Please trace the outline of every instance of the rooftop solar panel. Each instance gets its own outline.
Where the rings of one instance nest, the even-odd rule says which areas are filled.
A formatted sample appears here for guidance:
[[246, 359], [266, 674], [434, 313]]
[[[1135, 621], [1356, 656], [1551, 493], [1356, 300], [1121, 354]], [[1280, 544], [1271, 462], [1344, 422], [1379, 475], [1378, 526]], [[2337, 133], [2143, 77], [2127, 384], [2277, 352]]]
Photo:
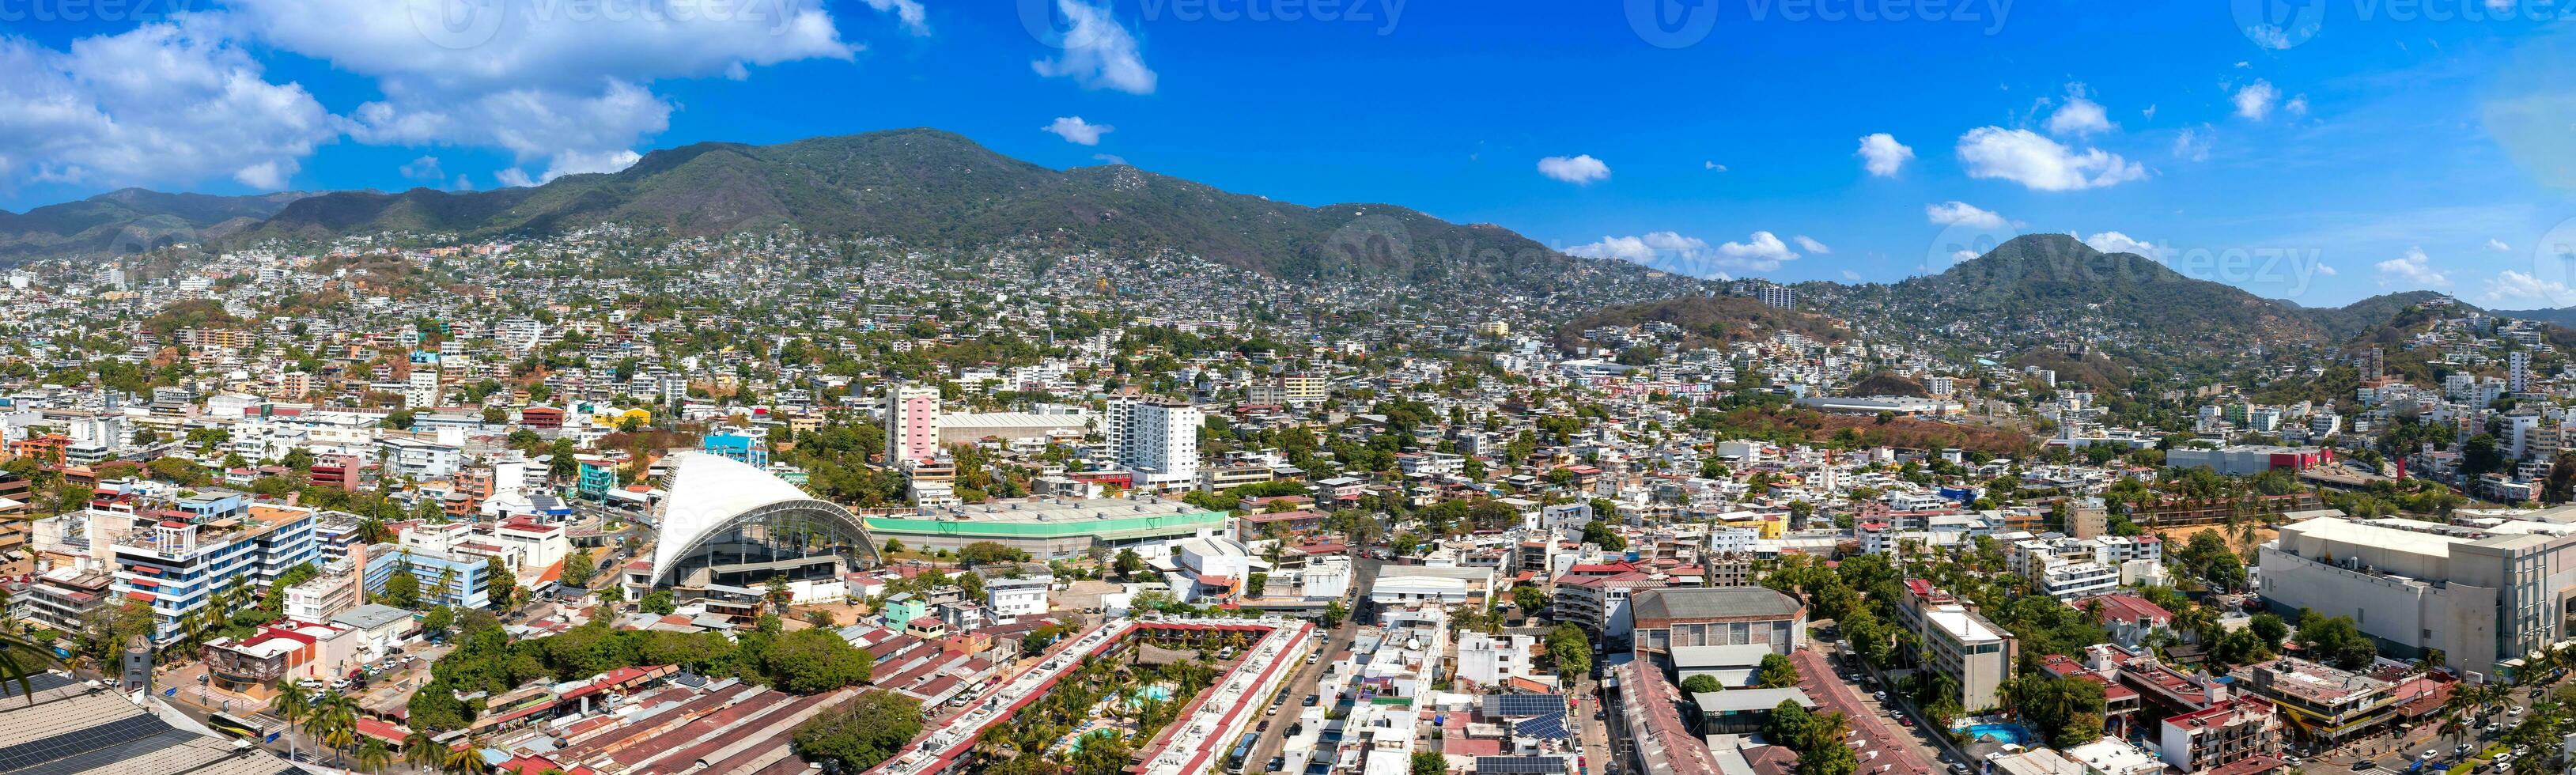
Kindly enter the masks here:
[[1484, 696], [1483, 709], [1486, 716], [1514, 718], [1565, 712], [1566, 706], [1563, 696], [1548, 694], [1501, 694]]
[[1493, 773], [1531, 775], [1543, 775], [1568, 772], [1567, 764], [1562, 757], [1499, 757], [1476, 757], [1473, 771], [1482, 774]]

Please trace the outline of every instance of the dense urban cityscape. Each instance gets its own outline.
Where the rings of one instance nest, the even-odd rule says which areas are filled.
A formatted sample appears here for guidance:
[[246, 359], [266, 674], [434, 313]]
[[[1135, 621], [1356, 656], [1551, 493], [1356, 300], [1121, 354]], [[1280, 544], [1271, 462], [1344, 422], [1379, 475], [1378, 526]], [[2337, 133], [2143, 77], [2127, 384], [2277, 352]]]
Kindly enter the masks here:
[[[2120, 324], [2076, 318], [1925, 331], [1835, 298], [1842, 286], [1691, 280], [1630, 268], [1577, 292], [1500, 307], [1387, 294], [1364, 282], [1289, 285], [1168, 253], [929, 250], [779, 231], [693, 239], [605, 223], [554, 237], [489, 240], [398, 233], [217, 251], [181, 244], [106, 263], [38, 262], [8, 274], [4, 568], [15, 665], [37, 670], [29, 705], [0, 708], [22, 741], [68, 722], [52, 702], [172, 716], [318, 766], [455, 772], [1316, 773], [2251, 773], [2430, 766], [2555, 771], [2565, 758], [2575, 507], [2564, 398], [2576, 384], [2556, 329], [2423, 293], [2387, 300], [2391, 318], [2343, 345], [2254, 355], [2246, 372], [2118, 379], [2105, 352], [2054, 332]], [[259, 772], [235, 750], [173, 731], [156, 754]], [[2026, 252], [2109, 258], [2059, 236], [2011, 241], [1980, 262]]]

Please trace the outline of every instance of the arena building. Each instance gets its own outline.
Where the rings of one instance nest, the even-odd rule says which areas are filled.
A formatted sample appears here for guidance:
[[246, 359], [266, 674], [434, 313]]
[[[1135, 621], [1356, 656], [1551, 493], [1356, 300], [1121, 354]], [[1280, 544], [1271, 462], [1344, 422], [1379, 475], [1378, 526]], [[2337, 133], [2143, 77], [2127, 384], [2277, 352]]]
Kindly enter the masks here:
[[813, 498], [795, 486], [759, 468], [715, 454], [684, 452], [676, 454], [666, 498], [656, 508], [653, 521], [662, 528], [650, 571], [653, 587], [755, 589], [782, 575], [792, 582], [838, 579], [845, 572], [875, 565], [880, 560], [866, 525], [852, 512], [829, 502]]

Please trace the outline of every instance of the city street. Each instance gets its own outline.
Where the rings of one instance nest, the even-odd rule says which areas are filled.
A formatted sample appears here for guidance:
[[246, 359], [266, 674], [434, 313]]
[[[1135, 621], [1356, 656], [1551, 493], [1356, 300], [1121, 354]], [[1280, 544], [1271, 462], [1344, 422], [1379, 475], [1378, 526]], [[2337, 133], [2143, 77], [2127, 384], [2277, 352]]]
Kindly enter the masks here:
[[1350, 647], [1361, 623], [1361, 609], [1365, 608], [1378, 570], [1382, 563], [1354, 550], [1352, 555], [1355, 578], [1354, 591], [1348, 604], [1351, 613], [1340, 626], [1327, 630], [1325, 641], [1317, 651], [1323, 656], [1314, 664], [1301, 666], [1282, 685], [1287, 701], [1268, 716], [1269, 728], [1260, 734], [1246, 768], [1248, 772], [1264, 766], [1282, 752], [1287, 729], [1303, 709], [1302, 700], [1306, 695], [1318, 693], [1317, 683], [1330, 660]]

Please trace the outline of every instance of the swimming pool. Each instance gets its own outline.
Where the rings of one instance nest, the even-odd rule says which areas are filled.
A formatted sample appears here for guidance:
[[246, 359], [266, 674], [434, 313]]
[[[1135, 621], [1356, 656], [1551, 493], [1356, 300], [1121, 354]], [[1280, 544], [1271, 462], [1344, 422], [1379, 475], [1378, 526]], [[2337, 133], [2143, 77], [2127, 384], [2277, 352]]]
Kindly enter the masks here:
[[2013, 745], [2028, 746], [2034, 737], [2026, 728], [2016, 724], [1988, 723], [1965, 726], [1960, 731], [1972, 740], [1995, 742]]

